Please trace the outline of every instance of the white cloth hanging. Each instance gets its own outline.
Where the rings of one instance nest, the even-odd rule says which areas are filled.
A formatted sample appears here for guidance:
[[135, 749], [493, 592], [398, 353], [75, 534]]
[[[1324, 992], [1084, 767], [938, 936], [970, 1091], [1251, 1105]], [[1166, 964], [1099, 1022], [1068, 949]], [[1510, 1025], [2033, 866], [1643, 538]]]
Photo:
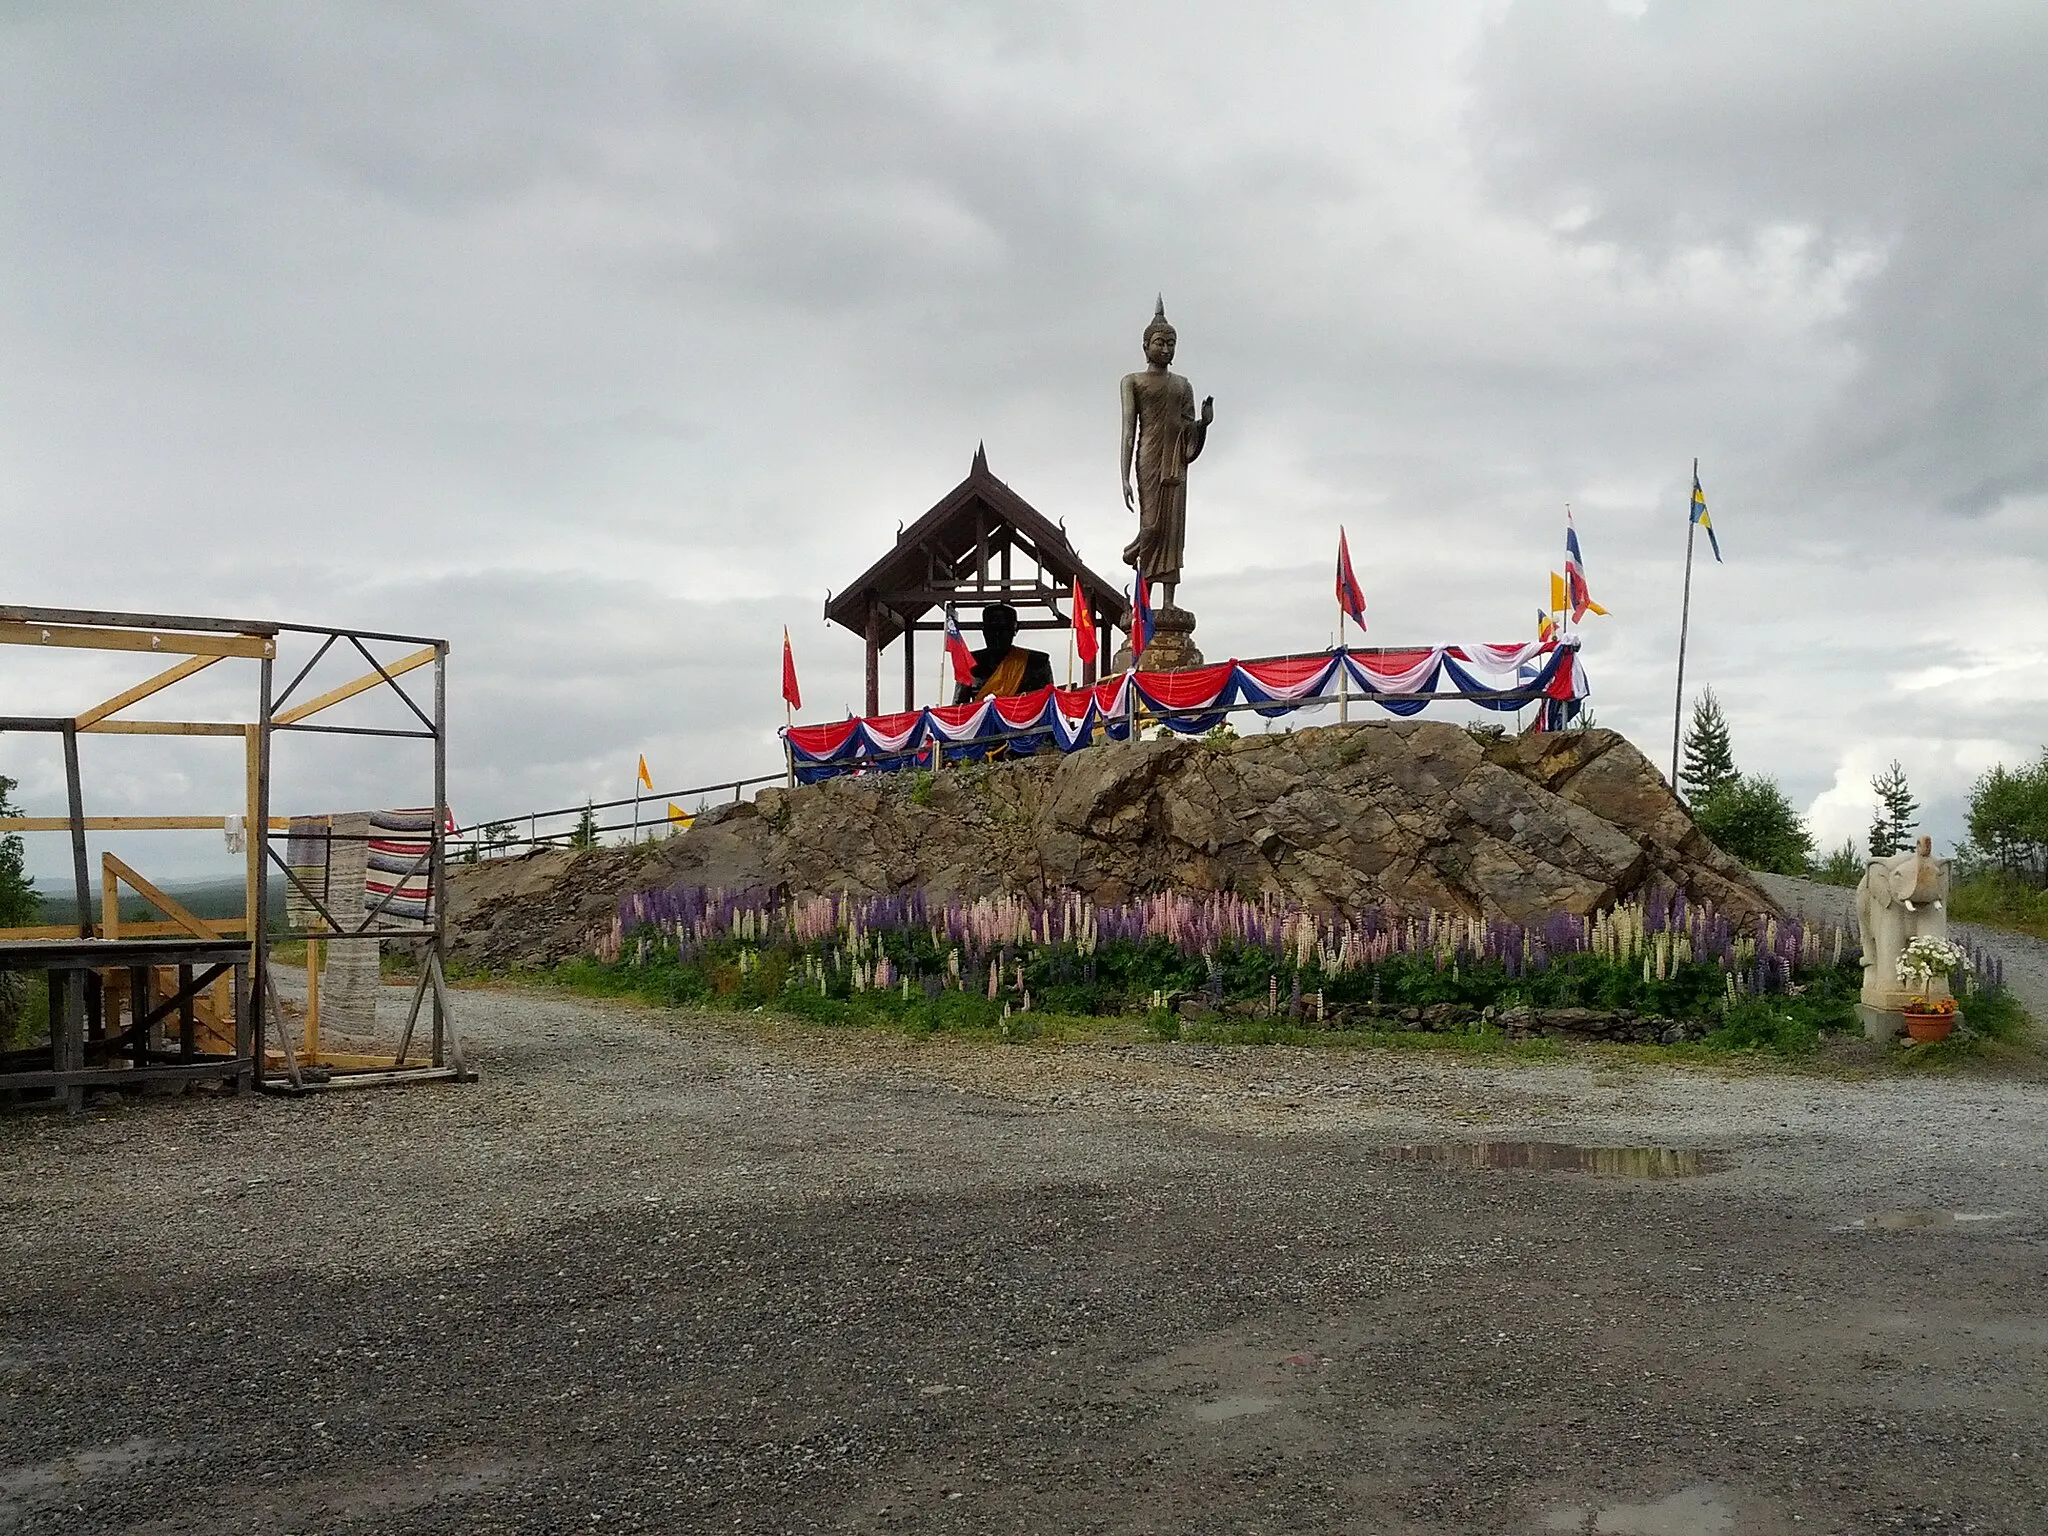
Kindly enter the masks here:
[[223, 831], [227, 850], [230, 855], [245, 855], [247, 844], [244, 819], [241, 815], [230, 815], [225, 818]]

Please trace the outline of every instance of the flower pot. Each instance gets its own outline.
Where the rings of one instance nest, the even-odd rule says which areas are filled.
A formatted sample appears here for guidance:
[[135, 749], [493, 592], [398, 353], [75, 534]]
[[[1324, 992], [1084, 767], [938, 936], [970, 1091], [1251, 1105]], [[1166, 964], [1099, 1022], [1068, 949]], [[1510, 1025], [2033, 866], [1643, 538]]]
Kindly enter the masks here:
[[1902, 1014], [1908, 1034], [1913, 1040], [1920, 1043], [1931, 1043], [1947, 1039], [1953, 1030], [1955, 1014], [1948, 1012], [1923, 1012], [1908, 1010]]

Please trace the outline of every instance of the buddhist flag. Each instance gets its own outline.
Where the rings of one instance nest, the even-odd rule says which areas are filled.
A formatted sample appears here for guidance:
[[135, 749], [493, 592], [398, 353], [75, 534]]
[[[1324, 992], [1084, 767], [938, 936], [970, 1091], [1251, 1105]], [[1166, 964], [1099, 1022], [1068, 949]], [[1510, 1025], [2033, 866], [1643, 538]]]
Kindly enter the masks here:
[[782, 674], [781, 693], [787, 708], [793, 711], [802, 707], [802, 703], [789, 633], [785, 626], [782, 662]]
[[958, 623], [957, 615], [952, 605], [946, 606], [945, 649], [956, 685], [969, 686], [975, 673], [975, 661], [972, 651], [967, 645]]
[[1087, 664], [1093, 664], [1097, 656], [1097, 631], [1093, 616], [1087, 604], [1077, 575], [1073, 580], [1071, 597], [1075, 646], [1080, 658]]
[[1568, 512], [1565, 569], [1565, 580], [1570, 599], [1572, 617], [1577, 622], [1590, 612], [1604, 617], [1608, 611], [1592, 601], [1586, 580], [1584, 562], [1579, 543]]
[[1550, 614], [1555, 615], [1563, 614], [1569, 606], [1566, 591], [1566, 584], [1563, 576], [1554, 571], [1550, 573]]
[[1154, 617], [1149, 598], [1149, 580], [1141, 574], [1137, 579], [1131, 633], [1132, 655], [1132, 668], [1136, 668], [1144, 652], [1148, 648], [1154, 632]]
[[673, 802], [668, 802], [667, 807], [667, 818], [669, 822], [683, 829], [687, 829], [693, 822], [694, 818], [693, 814], [686, 812]]
[[650, 791], [654, 788], [649, 769], [643, 753], [638, 759], [637, 782]]
[[1365, 599], [1354, 572], [1348, 550], [1348, 540], [1345, 532], [1340, 524], [1340, 540], [1337, 561], [1335, 592], [1341, 611], [1355, 622], [1363, 633], [1367, 627]]
[[1716, 535], [1708, 513], [1708, 509], [1700, 483], [1696, 465], [1691, 498], [1690, 521], [1707, 532], [1716, 563], [1722, 562]]
[[1552, 613], [1538, 608], [1537, 637], [1539, 643], [1547, 643], [1555, 639], [1556, 627]]

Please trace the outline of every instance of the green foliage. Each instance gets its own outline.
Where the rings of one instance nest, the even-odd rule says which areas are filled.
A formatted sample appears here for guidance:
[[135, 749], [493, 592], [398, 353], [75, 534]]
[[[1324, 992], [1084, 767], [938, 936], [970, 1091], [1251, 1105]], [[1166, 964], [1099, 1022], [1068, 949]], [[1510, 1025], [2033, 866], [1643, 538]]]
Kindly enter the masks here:
[[1979, 778], [1971, 789], [1968, 822], [1970, 841], [2005, 874], [2038, 887], [2048, 885], [2048, 748], [2044, 748], [2039, 762], [2013, 771], [2000, 764]]
[[[0, 835], [0, 928], [33, 925], [39, 914], [40, 903], [32, 879], [25, 872], [25, 846], [19, 834]], [[46, 1001], [40, 989], [30, 984], [37, 979], [25, 972], [0, 972], [0, 1050], [12, 1046], [18, 1038], [28, 1039], [38, 1026], [34, 1016], [40, 1003], [46, 1015]], [[20, 814], [11, 797], [18, 781], [0, 774], [0, 815]]]
[[1688, 802], [1697, 806], [1710, 796], [1736, 785], [1740, 777], [1734, 763], [1729, 728], [1715, 692], [1708, 687], [1695, 702], [1684, 742], [1683, 764], [1680, 771], [1680, 786]]
[[[1140, 1028], [1154, 1038], [1239, 1043], [1443, 1044], [1463, 1050], [1550, 1054], [1564, 1049], [1554, 1041], [1511, 1041], [1497, 1025], [1478, 1022], [1487, 1009], [1587, 1007], [1712, 1025], [1700, 1050], [1801, 1054], [1829, 1030], [1858, 1028], [1854, 1008], [1862, 976], [1855, 962], [1806, 968], [1794, 993], [1731, 999], [1724, 971], [1710, 961], [1675, 963], [1664, 978], [1646, 974], [1642, 960], [1616, 961], [1591, 952], [1556, 957], [1547, 968], [1512, 976], [1498, 961], [1467, 965], [1431, 956], [1394, 955], [1370, 968], [1327, 977], [1314, 962], [1300, 968], [1260, 946], [1227, 946], [1212, 957], [1185, 954], [1167, 939], [1107, 941], [1088, 954], [1072, 943], [1009, 946], [997, 961], [996, 997], [990, 998], [986, 965], [953, 981], [947, 952], [925, 931], [868, 934], [861, 942], [868, 969], [885, 957], [893, 974], [880, 986], [862, 987], [839, 943], [755, 945], [741, 940], [715, 941], [686, 962], [652, 927], [625, 940], [618, 962], [578, 959], [550, 973], [556, 984], [603, 996], [633, 996], [656, 1005], [772, 1011], [818, 1024], [981, 1036], [1013, 1041], [1089, 1028]], [[1425, 1030], [1403, 1027], [1402, 1012], [1442, 1004], [1457, 1006], [1468, 1023]], [[1176, 1005], [1188, 998], [1211, 1005], [1184, 1021]], [[1299, 1016], [1289, 1016], [1297, 982], [1302, 1002]], [[1316, 994], [1321, 994], [1327, 1022], [1315, 1019]]]
[[1813, 867], [1812, 877], [1820, 882], [1836, 886], [1854, 887], [1860, 882], [1866, 862], [1859, 856], [1853, 839], [1845, 839], [1842, 844], [1831, 850]]
[[[20, 834], [10, 833], [0, 837], [0, 927], [27, 926], [35, 922], [39, 904], [33, 881], [25, 872], [25, 847]], [[12, 816], [22, 814], [11, 797], [19, 782], [10, 777], [0, 774], [0, 816]]]
[[579, 849], [595, 848], [599, 842], [598, 825], [592, 804], [587, 802], [570, 837], [570, 846]]
[[1901, 764], [1895, 758], [1885, 771], [1871, 779], [1872, 789], [1879, 799], [1867, 840], [1871, 858], [1884, 858], [1908, 851], [1913, 845], [1913, 834], [1917, 828], [1917, 804], [1912, 796]]
[[1746, 775], [1704, 796], [1694, 808], [1695, 819], [1703, 833], [1720, 848], [1753, 868], [1786, 875], [1803, 876], [1809, 871], [1814, 850], [1812, 836], [1774, 779], [1761, 775]]
[[2048, 890], [2038, 889], [2022, 877], [1994, 868], [1953, 881], [1948, 906], [1951, 919], [2024, 933], [2048, 942]]
[[1204, 745], [1219, 750], [1239, 740], [1238, 734], [1230, 722], [1226, 720], [1214, 727], [1199, 738]]
[[911, 803], [920, 807], [928, 807], [932, 802], [936, 781], [934, 772], [928, 770], [919, 770], [910, 776], [910, 784], [908, 796]]
[[1809, 1011], [1782, 1006], [1792, 1000], [1771, 997], [1746, 999], [1729, 1009], [1721, 1026], [1707, 1035], [1705, 1042], [1710, 1048], [1724, 1051], [1765, 1052], [1790, 1058], [1810, 1054], [1819, 1044], [1820, 1027]]

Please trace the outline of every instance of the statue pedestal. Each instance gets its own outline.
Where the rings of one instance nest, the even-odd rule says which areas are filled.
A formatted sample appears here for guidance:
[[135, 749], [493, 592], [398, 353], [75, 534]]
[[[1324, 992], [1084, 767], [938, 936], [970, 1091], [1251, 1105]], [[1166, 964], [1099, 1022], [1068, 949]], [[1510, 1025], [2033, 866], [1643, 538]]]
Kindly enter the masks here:
[[[1140, 670], [1170, 672], [1200, 667], [1205, 660], [1192, 641], [1197, 619], [1190, 611], [1177, 606], [1168, 606], [1155, 611], [1152, 639], [1137, 662]], [[1111, 671], [1120, 672], [1130, 668], [1132, 657], [1130, 642], [1127, 638], [1112, 660]]]

